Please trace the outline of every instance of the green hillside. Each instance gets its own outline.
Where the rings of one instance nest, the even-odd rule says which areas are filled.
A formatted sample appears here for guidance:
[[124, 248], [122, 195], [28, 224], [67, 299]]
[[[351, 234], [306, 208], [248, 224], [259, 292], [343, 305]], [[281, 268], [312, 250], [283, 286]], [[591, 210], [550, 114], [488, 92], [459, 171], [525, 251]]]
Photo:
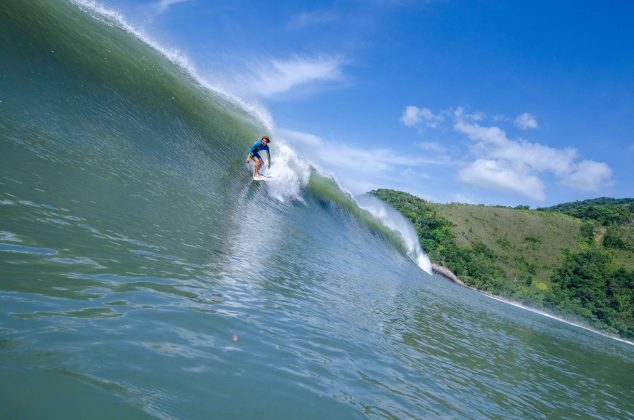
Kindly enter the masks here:
[[423, 248], [433, 261], [450, 269], [467, 285], [540, 308], [548, 308], [559, 313], [583, 319], [593, 326], [629, 337], [634, 337], [634, 207], [632, 198], [619, 200], [604, 198], [560, 205], [538, 210], [530, 210], [524, 206], [514, 208], [495, 206], [431, 203], [409, 194], [392, 190], [380, 189], [372, 193], [397, 209], [413, 223]]
[[606, 226], [613, 224], [622, 225], [634, 221], [634, 199], [630, 198], [617, 199], [604, 197], [561, 204], [546, 208], [538, 209], [540, 210], [564, 213], [577, 218], [594, 221]]

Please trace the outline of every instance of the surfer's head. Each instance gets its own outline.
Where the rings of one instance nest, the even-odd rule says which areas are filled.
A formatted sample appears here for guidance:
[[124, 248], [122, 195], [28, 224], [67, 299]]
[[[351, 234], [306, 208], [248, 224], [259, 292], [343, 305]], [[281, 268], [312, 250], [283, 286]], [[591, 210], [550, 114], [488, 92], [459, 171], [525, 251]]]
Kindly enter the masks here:
[[262, 142], [266, 141], [266, 144], [269, 144], [270, 142], [270, 140], [268, 136], [263, 136], [261, 139]]

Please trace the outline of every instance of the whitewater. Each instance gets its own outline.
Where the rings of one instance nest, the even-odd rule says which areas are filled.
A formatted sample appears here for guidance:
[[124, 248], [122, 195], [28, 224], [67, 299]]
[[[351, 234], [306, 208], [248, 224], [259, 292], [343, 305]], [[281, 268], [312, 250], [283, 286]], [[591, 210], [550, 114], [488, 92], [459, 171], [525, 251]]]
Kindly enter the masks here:
[[[266, 108], [243, 100], [206, 81], [184, 54], [161, 46], [113, 12], [88, 1], [7, 0], [0, 9], [0, 359], [0, 415], [4, 418], [183, 418], [245, 418], [596, 417], [631, 418], [634, 414], [633, 347], [500, 302], [427, 273], [430, 265], [410, 224], [372, 196], [351, 197], [335, 180], [286, 146]], [[272, 182], [253, 183], [243, 161], [246, 148], [265, 133], [273, 136]]]

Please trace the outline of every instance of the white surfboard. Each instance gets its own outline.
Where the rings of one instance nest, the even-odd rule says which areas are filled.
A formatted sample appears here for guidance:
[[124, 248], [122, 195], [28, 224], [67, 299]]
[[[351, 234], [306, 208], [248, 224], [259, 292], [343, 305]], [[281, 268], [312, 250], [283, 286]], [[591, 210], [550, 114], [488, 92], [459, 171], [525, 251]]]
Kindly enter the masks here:
[[253, 177], [253, 180], [256, 181], [270, 181], [271, 179], [270, 177], [261, 175], [257, 177]]

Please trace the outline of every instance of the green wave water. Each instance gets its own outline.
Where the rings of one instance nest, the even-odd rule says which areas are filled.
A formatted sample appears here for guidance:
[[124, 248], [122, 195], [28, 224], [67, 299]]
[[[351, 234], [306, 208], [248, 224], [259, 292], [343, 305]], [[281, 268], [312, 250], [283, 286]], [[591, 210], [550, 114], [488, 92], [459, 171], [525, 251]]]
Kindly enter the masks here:
[[108, 15], [63, 1], [5, 0], [0, 8], [0, 381], [0, 418], [253, 418], [588, 417], [631, 418], [634, 414], [634, 351], [631, 346], [504, 304], [422, 272], [407, 256], [407, 245], [329, 179], [304, 166], [300, 158], [273, 142], [276, 182], [253, 183], [243, 164], [244, 151], [266, 128], [253, 110], [226, 95], [210, 90], [196, 77]]

